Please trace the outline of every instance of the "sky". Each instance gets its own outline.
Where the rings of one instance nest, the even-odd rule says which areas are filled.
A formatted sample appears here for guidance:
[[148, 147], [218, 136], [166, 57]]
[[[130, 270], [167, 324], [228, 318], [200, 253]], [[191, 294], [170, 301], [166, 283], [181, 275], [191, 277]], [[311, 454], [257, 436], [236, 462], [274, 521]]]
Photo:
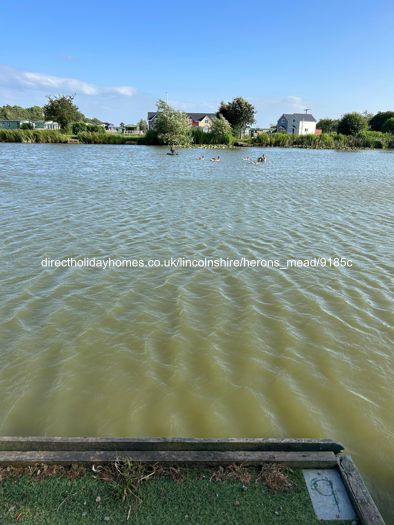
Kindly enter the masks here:
[[285, 112], [301, 112], [308, 107], [316, 118], [339, 117], [346, 112], [394, 110], [394, 2], [390, 0], [332, 0], [328, 2], [283, 0], [193, 0], [115, 0], [108, 2], [85, 0], [61, 2], [53, 0], [0, 0], [1, 39], [0, 52], [0, 106], [6, 104], [26, 106], [45, 104], [47, 95], [75, 94], [75, 102], [87, 116], [115, 123], [134, 123], [154, 109], [157, 99], [165, 99], [177, 109], [199, 112], [215, 112], [221, 102], [241, 95], [252, 102], [257, 110], [256, 124], [261, 127], [270, 126]]

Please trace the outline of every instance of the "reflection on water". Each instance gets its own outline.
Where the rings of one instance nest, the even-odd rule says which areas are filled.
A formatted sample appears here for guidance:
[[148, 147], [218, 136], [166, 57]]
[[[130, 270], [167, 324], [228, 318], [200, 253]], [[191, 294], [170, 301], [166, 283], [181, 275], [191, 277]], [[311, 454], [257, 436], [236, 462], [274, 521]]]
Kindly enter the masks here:
[[[393, 362], [392, 275], [393, 246], [394, 154], [381, 152], [342, 152], [269, 149], [267, 165], [254, 166], [242, 160], [246, 151], [223, 151], [222, 162], [196, 161], [198, 150], [183, 150], [177, 158], [168, 157], [162, 148], [121, 146], [89, 146], [0, 144], [1, 268], [0, 433], [8, 435], [181, 436], [261, 436], [328, 437], [342, 441], [355, 459], [387, 517], [390, 513], [390, 490], [393, 486], [394, 414], [392, 407]], [[353, 268], [231, 269], [42, 269], [39, 262], [45, 257], [58, 258], [82, 256], [129, 257], [137, 258], [204, 257], [284, 259], [337, 256], [352, 259]], [[258, 149], [247, 154], [257, 157]]]

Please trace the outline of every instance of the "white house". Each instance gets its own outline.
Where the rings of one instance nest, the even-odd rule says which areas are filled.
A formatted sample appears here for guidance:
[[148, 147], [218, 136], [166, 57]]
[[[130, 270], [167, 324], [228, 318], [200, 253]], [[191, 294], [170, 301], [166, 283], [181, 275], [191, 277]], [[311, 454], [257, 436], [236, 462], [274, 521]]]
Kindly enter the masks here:
[[285, 132], [289, 134], [301, 135], [314, 134], [316, 133], [316, 125], [317, 121], [312, 114], [304, 113], [295, 113], [291, 114], [284, 114], [278, 119], [277, 126], [277, 132]]

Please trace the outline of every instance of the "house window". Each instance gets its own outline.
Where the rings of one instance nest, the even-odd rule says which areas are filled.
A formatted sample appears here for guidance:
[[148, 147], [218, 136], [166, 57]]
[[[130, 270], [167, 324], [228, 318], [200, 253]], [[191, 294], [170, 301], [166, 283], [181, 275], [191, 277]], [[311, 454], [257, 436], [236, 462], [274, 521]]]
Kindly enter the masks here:
[[207, 124], [209, 123], [209, 119], [207, 118], [206, 117], [204, 122]]
[[305, 128], [305, 132], [308, 132], [308, 128]]

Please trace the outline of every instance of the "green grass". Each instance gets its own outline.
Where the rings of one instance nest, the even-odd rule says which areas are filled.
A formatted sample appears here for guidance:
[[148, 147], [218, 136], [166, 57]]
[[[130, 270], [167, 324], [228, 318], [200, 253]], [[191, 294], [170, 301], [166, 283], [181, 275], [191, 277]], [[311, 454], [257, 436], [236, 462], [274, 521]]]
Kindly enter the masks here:
[[143, 141], [143, 137], [140, 135], [137, 136], [124, 134], [89, 132], [80, 132], [76, 137], [81, 143], [88, 144], [123, 144], [132, 143], [137, 144]]
[[[267, 147], [293, 147], [315, 149], [331, 149], [350, 150], [362, 148], [375, 149], [394, 149], [394, 134], [369, 131], [365, 131], [356, 136], [347, 136], [334, 133], [318, 135], [289, 135], [285, 133], [262, 133], [253, 138], [243, 138], [239, 143]], [[41, 143], [67, 143], [70, 138], [77, 138], [82, 144], [134, 144], [157, 145], [158, 141], [155, 134], [151, 129], [145, 136], [117, 134], [101, 132], [81, 132], [74, 136], [53, 130], [24, 130], [20, 129], [14, 130], [0, 129], [0, 142]], [[205, 133], [200, 129], [194, 128], [192, 132], [193, 138], [193, 146], [201, 146], [213, 148], [226, 148], [233, 146], [233, 137], [228, 137], [218, 140], [210, 133]]]
[[394, 135], [387, 133], [369, 131], [365, 131], [355, 136], [351, 136], [334, 133], [329, 133], [318, 135], [292, 135], [285, 133], [271, 133], [273, 134], [262, 133], [258, 135], [250, 141], [253, 145], [268, 147], [294, 147], [316, 149], [356, 149], [360, 148], [377, 149], [394, 149]]
[[87, 471], [75, 480], [63, 475], [40, 480], [33, 476], [23, 475], [13, 479], [6, 479], [0, 482], [0, 523], [5, 525], [18, 523], [40, 525], [71, 525], [108, 523], [138, 525], [211, 525], [258, 525], [315, 525], [325, 523], [316, 520], [301, 471], [295, 471], [289, 474], [294, 488], [285, 492], [276, 492], [259, 482], [253, 481], [245, 488], [240, 480], [229, 479], [211, 482], [212, 471], [188, 471], [183, 479], [177, 482], [166, 474], [142, 482], [138, 492], [138, 497], [132, 496], [123, 500], [112, 481], [103, 481]]
[[64, 134], [59, 131], [53, 130], [24, 130], [20, 129], [14, 130], [0, 129], [0, 142], [32, 143], [67, 143], [69, 136]]
[[82, 132], [77, 135], [72, 135], [66, 134], [60, 131], [50, 130], [21, 130], [23, 129], [12, 130], [0, 129], [0, 142], [35, 143], [67, 143], [69, 139], [76, 138], [82, 143], [87, 144], [112, 144], [139, 143], [143, 140], [141, 136], [125, 135], [114, 134], [112, 133]]

